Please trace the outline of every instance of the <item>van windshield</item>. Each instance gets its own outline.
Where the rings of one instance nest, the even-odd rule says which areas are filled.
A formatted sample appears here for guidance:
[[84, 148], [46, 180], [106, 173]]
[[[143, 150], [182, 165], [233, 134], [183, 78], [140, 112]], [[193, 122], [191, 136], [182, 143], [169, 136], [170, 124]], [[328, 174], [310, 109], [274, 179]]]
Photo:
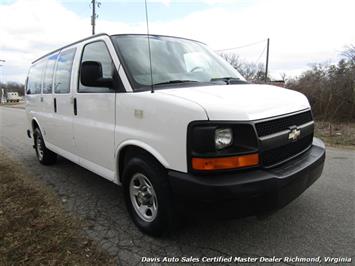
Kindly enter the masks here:
[[150, 42], [151, 54], [152, 80], [151, 78], [147, 35], [114, 35], [112, 38], [127, 73], [135, 90], [146, 90], [150, 88], [152, 81], [156, 89], [179, 86], [183, 84], [191, 86], [205, 86], [206, 84], [216, 84], [245, 83], [245, 79], [227, 62], [212, 51], [205, 45], [196, 41], [179, 38], [150, 35]]

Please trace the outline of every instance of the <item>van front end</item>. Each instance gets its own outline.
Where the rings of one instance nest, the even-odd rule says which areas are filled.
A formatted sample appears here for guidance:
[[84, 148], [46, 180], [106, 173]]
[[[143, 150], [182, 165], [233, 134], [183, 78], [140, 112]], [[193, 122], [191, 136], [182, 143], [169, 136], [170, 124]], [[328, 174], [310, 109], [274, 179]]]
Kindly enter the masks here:
[[[237, 217], [253, 215], [261, 215], [282, 208], [300, 195], [319, 178], [322, 172], [325, 158], [325, 147], [322, 141], [313, 137], [314, 125], [310, 109], [299, 112], [274, 118], [258, 120], [253, 122], [194, 122], [189, 125], [188, 135], [187, 154], [189, 169], [188, 173], [169, 171], [168, 175], [172, 190], [178, 205], [206, 207], [209, 211], [216, 210]], [[224, 135], [219, 138], [220, 131], [224, 129]], [[221, 143], [226, 146], [221, 148]]]

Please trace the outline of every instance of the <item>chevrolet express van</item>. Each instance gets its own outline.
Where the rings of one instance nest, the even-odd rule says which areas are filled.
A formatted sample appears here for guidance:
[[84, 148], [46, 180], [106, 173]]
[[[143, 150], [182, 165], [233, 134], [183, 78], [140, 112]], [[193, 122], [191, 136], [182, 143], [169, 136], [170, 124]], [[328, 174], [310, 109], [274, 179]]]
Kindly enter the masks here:
[[196, 203], [202, 203], [220, 206], [230, 203], [229, 212], [237, 214], [252, 215], [281, 208], [297, 197], [321, 175], [325, 157], [324, 143], [314, 137], [314, 123], [309, 103], [305, 96], [297, 92], [273, 86], [249, 84], [233, 67], [200, 42], [182, 38], [156, 35], [112, 35], [100, 34], [65, 46], [34, 61], [29, 71], [26, 87], [26, 112], [28, 120], [28, 136], [33, 137], [35, 150], [40, 163], [47, 165], [55, 163], [58, 154], [123, 187], [127, 208], [134, 222], [142, 231], [152, 235], [158, 235], [171, 230], [181, 209]]

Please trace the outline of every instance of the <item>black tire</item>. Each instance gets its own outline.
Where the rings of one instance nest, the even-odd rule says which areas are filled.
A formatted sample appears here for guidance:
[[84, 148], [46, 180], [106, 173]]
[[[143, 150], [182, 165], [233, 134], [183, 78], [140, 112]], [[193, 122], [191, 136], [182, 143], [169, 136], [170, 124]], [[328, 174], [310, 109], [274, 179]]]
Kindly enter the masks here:
[[46, 148], [45, 143], [40, 130], [39, 128], [35, 128], [33, 135], [34, 139], [34, 147], [36, 152], [37, 158], [40, 163], [44, 165], [51, 165], [57, 162], [57, 154], [51, 151]]
[[[155, 160], [148, 154], [139, 152], [139, 153], [129, 157], [126, 161], [123, 172], [123, 186], [126, 205], [129, 213], [136, 226], [143, 232], [149, 235], [157, 237], [158, 236], [165, 235], [173, 231], [177, 227], [176, 213], [173, 204], [170, 186], [168, 182], [166, 170]], [[134, 202], [132, 202], [132, 198], [138, 202], [138, 198], [130, 195], [130, 187], [132, 179], [141, 174], [146, 177], [152, 186], [156, 196], [157, 209], [155, 218], [151, 221], [147, 221], [141, 218], [142, 214], [138, 213], [134, 206]]]

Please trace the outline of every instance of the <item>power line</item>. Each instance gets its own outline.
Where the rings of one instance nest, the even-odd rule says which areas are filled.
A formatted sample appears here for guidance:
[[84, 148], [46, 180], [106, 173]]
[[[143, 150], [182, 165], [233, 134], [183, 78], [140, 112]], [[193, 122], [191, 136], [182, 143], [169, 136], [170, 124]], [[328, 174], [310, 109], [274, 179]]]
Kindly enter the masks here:
[[266, 41], [264, 38], [263, 40], [262, 40], [255, 42], [251, 43], [236, 47], [223, 49], [215, 50], [215, 52], [221, 52], [226, 51], [239, 49], [248, 47], [253, 46], [255, 45]]
[[[1, 64], [0, 65], [0, 90], [1, 92], [0, 103], [5, 103], [5, 97], [4, 88], [1, 88], [1, 84], [4, 84], [2, 85], [6, 86], [4, 81], [2, 81], [2, 74], [1, 76], [2, 72], [1, 74], [2, 70], [2, 67], [5, 65]], [[0, 62], [5, 63], [6, 61], [7, 60], [0, 59]]]
[[259, 56], [258, 55], [256, 62], [255, 60], [256, 63], [254, 64], [258, 64], [258, 63], [260, 59], [264, 53], [267, 46], [264, 46], [263, 50], [262, 51]]

